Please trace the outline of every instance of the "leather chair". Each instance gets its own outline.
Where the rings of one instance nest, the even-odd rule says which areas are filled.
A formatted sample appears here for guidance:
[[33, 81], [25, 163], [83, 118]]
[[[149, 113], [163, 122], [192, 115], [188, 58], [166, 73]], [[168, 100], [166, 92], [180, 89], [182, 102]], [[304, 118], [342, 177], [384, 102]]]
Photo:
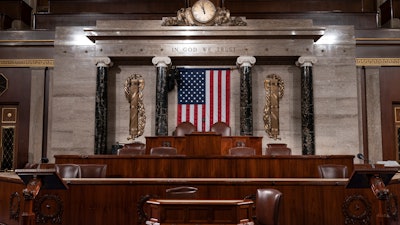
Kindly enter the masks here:
[[176, 155], [177, 153], [177, 149], [173, 147], [161, 146], [159, 147], [154, 147], [150, 149], [150, 155]]
[[166, 198], [169, 199], [194, 199], [198, 196], [197, 195], [198, 188], [194, 187], [186, 186], [179, 186], [181, 187], [176, 187], [167, 189], [166, 192]]
[[132, 142], [134, 143], [123, 144], [125, 145], [121, 148], [117, 150], [117, 155], [144, 155], [146, 150], [146, 146], [144, 143], [140, 142]]
[[105, 164], [79, 164], [81, 172], [81, 177], [84, 178], [104, 178], [106, 177], [107, 165]]
[[211, 132], [215, 132], [217, 134], [221, 134], [221, 136], [231, 136], [231, 128], [224, 122], [217, 122], [212, 125], [210, 129]]
[[264, 189], [257, 189], [256, 198], [256, 224], [261, 225], [279, 225], [279, 220], [281, 208], [281, 205], [283, 194], [278, 190], [270, 188]]
[[234, 156], [249, 156], [256, 155], [256, 150], [253, 148], [251, 147], [241, 146], [239, 147], [235, 147], [231, 148], [228, 150], [228, 154]]
[[323, 165], [318, 165], [319, 174], [321, 178], [348, 178], [348, 170], [347, 166], [338, 164], [321, 164]]
[[291, 155], [291, 149], [287, 147], [287, 144], [283, 143], [269, 143], [268, 145], [267, 143], [266, 154], [267, 155]]
[[81, 173], [80, 166], [76, 164], [55, 164], [55, 168], [56, 172], [60, 175], [61, 178], [79, 178], [81, 177]]
[[174, 136], [184, 136], [193, 132], [197, 131], [197, 128], [192, 123], [188, 122], [183, 122], [178, 125], [173, 133]]

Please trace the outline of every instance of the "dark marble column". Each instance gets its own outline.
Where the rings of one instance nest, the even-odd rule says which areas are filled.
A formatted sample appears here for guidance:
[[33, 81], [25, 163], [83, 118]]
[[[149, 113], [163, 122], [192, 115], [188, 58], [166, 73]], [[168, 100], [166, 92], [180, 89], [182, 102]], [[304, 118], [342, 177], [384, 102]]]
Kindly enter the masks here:
[[302, 135], [302, 155], [315, 155], [315, 141], [314, 118], [314, 110], [313, 87], [313, 82], [312, 65], [317, 61], [315, 57], [300, 57], [297, 62], [301, 69], [301, 113]]
[[94, 139], [95, 137], [94, 150], [94, 154], [107, 154], [107, 111], [108, 107], [107, 102], [108, 101], [107, 94], [108, 71], [108, 67], [111, 63], [111, 60], [108, 58], [102, 58], [97, 61], [96, 66], [97, 66], [96, 89], [95, 112], [95, 132]]
[[253, 122], [252, 99], [252, 77], [251, 68], [256, 61], [255, 57], [247, 56], [241, 56], [237, 58], [237, 64], [240, 68], [240, 135], [247, 136], [253, 136]]
[[153, 64], [157, 67], [156, 82], [156, 101], [155, 124], [155, 136], [168, 136], [168, 90], [167, 85], [168, 65], [171, 64], [171, 59], [168, 57], [154, 57], [152, 60]]

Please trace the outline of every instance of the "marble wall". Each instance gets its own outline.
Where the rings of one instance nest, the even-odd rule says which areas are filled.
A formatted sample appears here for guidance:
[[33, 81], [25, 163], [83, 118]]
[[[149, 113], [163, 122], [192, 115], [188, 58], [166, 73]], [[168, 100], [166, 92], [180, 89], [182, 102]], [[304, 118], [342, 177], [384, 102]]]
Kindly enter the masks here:
[[[301, 40], [261, 40], [252, 43], [260, 49], [275, 49], [267, 54], [303, 56], [307, 54], [316, 57], [318, 61], [313, 67], [314, 82], [315, 128], [315, 147], [317, 155], [342, 154], [356, 155], [360, 150], [359, 102], [357, 76], [355, 61], [355, 50], [354, 29], [350, 26], [329, 26], [324, 29], [325, 33], [317, 43]], [[123, 46], [131, 50], [136, 46], [120, 45], [123, 41], [114, 40], [109, 43], [95, 44], [86, 37], [85, 27], [58, 27], [56, 31], [55, 54], [55, 66], [52, 75], [50, 100], [48, 154], [50, 162], [54, 161], [53, 156], [59, 154], [94, 154], [96, 64], [98, 57], [110, 56], [111, 59], [119, 55]], [[263, 65], [256, 62], [252, 69], [253, 83], [253, 104], [254, 136], [263, 136], [263, 145], [274, 142], [286, 142], [295, 155], [301, 154], [300, 68], [295, 65]], [[108, 149], [113, 143], [127, 143], [129, 120], [129, 105], [124, 95], [123, 89], [125, 80], [132, 74], [141, 74], [145, 80], [144, 99], [147, 119], [144, 135], [137, 140], [145, 141], [144, 136], [154, 136], [155, 124], [155, 86], [156, 68], [153, 64], [145, 58], [141, 64], [116, 62], [109, 68]], [[276, 74], [281, 77], [285, 84], [285, 93], [280, 102], [280, 140], [272, 140], [267, 136], [262, 119], [265, 101], [264, 79], [268, 74]], [[233, 135], [239, 135], [239, 72], [234, 65], [225, 65], [233, 68], [231, 86], [231, 123]], [[176, 87], [169, 95], [168, 129], [170, 135], [176, 125]], [[270, 27], [276, 30], [297, 27], [295, 30], [301, 29], [301, 21], [295, 21], [285, 20], [280, 27]], [[248, 55], [257, 57], [259, 53], [247, 51]], [[306, 21], [304, 27], [313, 29], [312, 24]], [[101, 45], [107, 53], [99, 50]], [[238, 57], [244, 52], [236, 52]], [[286, 43], [291, 45], [281, 46]]]

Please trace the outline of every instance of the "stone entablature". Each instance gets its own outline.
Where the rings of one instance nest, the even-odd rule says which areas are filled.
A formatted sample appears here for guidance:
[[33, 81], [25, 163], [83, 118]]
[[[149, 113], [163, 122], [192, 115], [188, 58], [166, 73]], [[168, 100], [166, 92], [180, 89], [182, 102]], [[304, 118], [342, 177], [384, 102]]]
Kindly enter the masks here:
[[310, 55], [313, 48], [313, 44], [325, 33], [325, 27], [314, 27], [311, 20], [246, 20], [248, 26], [162, 26], [162, 21], [150, 20], [130, 21], [98, 21], [96, 27], [90, 28], [84, 30], [85, 35], [96, 44], [96, 56], [123, 57], [150, 57], [159, 55], [176, 56], [190, 56], [225, 57], [242, 55], [265, 56], [293, 56]]

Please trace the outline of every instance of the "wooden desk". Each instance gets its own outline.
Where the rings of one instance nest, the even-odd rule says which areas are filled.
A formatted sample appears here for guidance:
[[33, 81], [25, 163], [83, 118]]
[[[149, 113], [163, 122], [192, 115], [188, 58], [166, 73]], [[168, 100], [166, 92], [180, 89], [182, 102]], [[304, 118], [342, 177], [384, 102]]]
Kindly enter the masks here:
[[184, 199], [152, 199], [146, 202], [150, 205], [150, 220], [146, 223], [150, 225], [169, 224], [253, 224], [251, 221], [252, 216], [251, 211], [252, 213], [251, 206], [253, 205], [253, 201], [249, 200], [222, 200], [218, 199], [210, 200], [204, 200], [192, 199], [188, 200]]
[[115, 177], [156, 178], [208, 178], [212, 177], [227, 178], [264, 178], [268, 177], [283, 178], [319, 178], [318, 165], [325, 164], [342, 164], [347, 166], [350, 174], [353, 170], [353, 155], [299, 155], [277, 156], [199, 156], [156, 156], [148, 155], [130, 156], [108, 155], [55, 155], [55, 163], [60, 164], [66, 163], [85, 164], [107, 164], [107, 177]]
[[[247, 196], [255, 194], [258, 188], [274, 188], [280, 190], [283, 194], [282, 208], [279, 224], [286, 225], [343, 225], [347, 221], [354, 221], [354, 224], [365, 224], [376, 225], [375, 217], [379, 211], [378, 204], [379, 200], [375, 197], [370, 189], [354, 189], [346, 188], [349, 179], [293, 178], [175, 178], [70, 178], [64, 180], [68, 183], [69, 190], [41, 190], [37, 198], [39, 205], [35, 210], [43, 221], [40, 225], [54, 225], [54, 221], [59, 221], [61, 225], [85, 225], [89, 224], [102, 225], [124, 225], [128, 224], [141, 225], [145, 224], [136, 213], [140, 202], [145, 197], [150, 195], [154, 198], [166, 198], [166, 189], [185, 185], [198, 188], [196, 199], [242, 199]], [[18, 200], [23, 196], [21, 191], [26, 185], [13, 173], [0, 173], [0, 224], [19, 225], [19, 219], [21, 215], [17, 209], [21, 209], [23, 202]], [[387, 187], [394, 196], [400, 196], [400, 176], [395, 176]], [[396, 211], [392, 207], [393, 212], [391, 225], [400, 224]], [[399, 201], [395, 200], [393, 206]], [[11, 200], [13, 205], [9, 206]], [[252, 215], [256, 215], [253, 210]]]
[[257, 155], [262, 155], [262, 137], [250, 136], [224, 136], [218, 135], [212, 132], [197, 132], [190, 134], [183, 137], [181, 136], [164, 136], [146, 137], [146, 154], [149, 154], [151, 148], [161, 146], [165, 144], [169, 144], [173, 147], [177, 148], [179, 154], [190, 156], [200, 156], [223, 155], [227, 155], [229, 149], [236, 146], [237, 142], [243, 142], [247, 146], [255, 148]]

